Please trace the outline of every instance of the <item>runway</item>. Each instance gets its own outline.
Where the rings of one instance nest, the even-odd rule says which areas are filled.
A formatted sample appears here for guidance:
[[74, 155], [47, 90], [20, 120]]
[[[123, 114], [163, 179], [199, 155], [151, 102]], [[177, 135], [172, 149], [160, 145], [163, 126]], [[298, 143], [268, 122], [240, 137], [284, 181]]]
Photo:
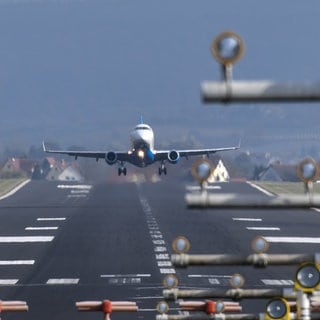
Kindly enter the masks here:
[[[117, 183], [83, 184], [33, 181], [13, 195], [0, 201], [0, 278], [1, 300], [26, 300], [30, 309], [28, 313], [5, 315], [10, 318], [33, 319], [95, 319], [101, 315], [94, 313], [78, 313], [74, 302], [84, 300], [127, 300], [137, 302], [140, 310], [137, 314], [112, 315], [119, 319], [149, 319], [155, 317], [155, 307], [162, 295], [162, 280], [166, 274], [176, 273], [181, 288], [229, 288], [230, 275], [241, 272], [246, 280], [244, 288], [285, 287], [293, 285], [295, 267], [269, 267], [257, 270], [252, 267], [192, 267], [185, 269], [177, 269], [170, 263], [171, 242], [178, 235], [186, 236], [191, 242], [191, 253], [235, 253], [248, 254], [252, 253], [250, 242], [256, 235], [266, 236], [270, 243], [269, 253], [313, 253], [319, 251], [319, 226], [320, 212], [316, 210], [209, 210], [187, 209], [184, 199], [187, 185], [168, 177], [158, 183]], [[214, 186], [210, 192], [229, 192], [261, 194], [259, 190], [246, 183], [222, 183]], [[244, 305], [250, 311], [263, 311], [259, 302], [253, 305], [247, 300]], [[176, 304], [172, 302], [171, 307], [176, 308]]]

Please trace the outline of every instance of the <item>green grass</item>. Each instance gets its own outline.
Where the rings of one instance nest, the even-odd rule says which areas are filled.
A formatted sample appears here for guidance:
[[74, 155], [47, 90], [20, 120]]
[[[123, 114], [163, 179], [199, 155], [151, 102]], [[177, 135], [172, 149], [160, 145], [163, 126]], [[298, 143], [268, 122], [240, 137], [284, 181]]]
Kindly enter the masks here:
[[[302, 194], [305, 192], [305, 188], [304, 183], [300, 182], [268, 182], [254, 181], [254, 185], [255, 184], [272, 193], [277, 194]], [[319, 183], [315, 183], [314, 185], [313, 183], [313, 192], [316, 193], [320, 193], [320, 185]]]
[[0, 196], [2, 196], [8, 193], [9, 192], [24, 181], [27, 179], [25, 178], [13, 178], [11, 179], [0, 179]]

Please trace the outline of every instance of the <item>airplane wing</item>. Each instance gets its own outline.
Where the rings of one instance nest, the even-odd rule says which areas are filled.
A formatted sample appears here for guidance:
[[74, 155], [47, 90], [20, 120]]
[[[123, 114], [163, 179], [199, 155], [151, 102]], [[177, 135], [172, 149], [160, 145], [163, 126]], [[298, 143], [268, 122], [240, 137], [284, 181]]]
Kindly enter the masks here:
[[[105, 151], [82, 151], [62, 150], [57, 150], [47, 149], [45, 145], [45, 143], [43, 143], [43, 149], [46, 153], [63, 154], [70, 156], [74, 156], [76, 160], [79, 157], [95, 158], [97, 160], [102, 159], [106, 159], [106, 154], [109, 152]], [[128, 154], [128, 152], [115, 152], [117, 160], [126, 162], [130, 162], [130, 158]]]
[[[238, 146], [231, 147], [217, 148], [200, 149], [180, 150], [173, 150], [176, 152], [181, 156], [179, 157], [184, 157], [188, 158], [188, 156], [204, 155], [209, 156], [209, 155], [217, 152], [226, 151], [236, 150], [240, 148], [240, 142]], [[168, 154], [173, 151], [166, 150], [168, 151], [164, 151], [160, 150], [155, 152], [155, 159], [156, 161], [167, 160], [168, 158]]]

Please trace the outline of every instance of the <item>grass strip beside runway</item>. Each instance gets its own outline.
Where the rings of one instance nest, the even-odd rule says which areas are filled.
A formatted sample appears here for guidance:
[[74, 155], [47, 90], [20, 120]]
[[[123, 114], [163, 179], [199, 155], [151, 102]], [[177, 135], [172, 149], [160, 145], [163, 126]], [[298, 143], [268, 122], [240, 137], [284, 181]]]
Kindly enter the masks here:
[[11, 179], [0, 179], [0, 197], [5, 195], [15, 188], [16, 187], [25, 181], [26, 181], [26, 178], [13, 178]]
[[[254, 181], [253, 183], [266, 190], [272, 193], [277, 194], [302, 194], [305, 192], [305, 188], [304, 183], [300, 182], [268, 182]], [[313, 188], [313, 192], [319, 194], [320, 192], [320, 184], [318, 183], [314, 183]]]

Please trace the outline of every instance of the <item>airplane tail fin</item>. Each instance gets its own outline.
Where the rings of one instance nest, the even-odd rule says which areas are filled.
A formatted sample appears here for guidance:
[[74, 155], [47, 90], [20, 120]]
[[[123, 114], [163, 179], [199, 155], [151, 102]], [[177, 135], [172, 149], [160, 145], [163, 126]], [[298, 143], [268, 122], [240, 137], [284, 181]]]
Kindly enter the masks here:
[[140, 124], [143, 124], [144, 123], [143, 118], [142, 114], [141, 116], [140, 114]]

